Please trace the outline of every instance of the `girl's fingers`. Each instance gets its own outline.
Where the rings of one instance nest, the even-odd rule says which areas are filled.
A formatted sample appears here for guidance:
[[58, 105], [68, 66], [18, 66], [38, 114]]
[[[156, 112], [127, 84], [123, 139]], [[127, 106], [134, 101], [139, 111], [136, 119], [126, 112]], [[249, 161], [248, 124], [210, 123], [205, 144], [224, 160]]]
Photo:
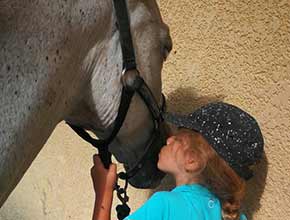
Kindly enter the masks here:
[[93, 157], [93, 161], [95, 166], [100, 169], [105, 169], [104, 166], [104, 165], [101, 160], [100, 156], [97, 154], [96, 153]]
[[93, 155], [93, 160], [94, 164], [96, 164], [100, 162], [101, 162], [100, 158], [98, 154], [94, 154], [96, 155]]
[[109, 168], [108, 175], [108, 176], [110, 180], [111, 181], [116, 182], [117, 178], [117, 168], [116, 164], [111, 164]]
[[113, 164], [110, 164], [109, 171], [111, 173], [116, 173], [117, 169], [117, 165], [115, 163], [111, 163]]
[[117, 165], [113, 163], [111, 164], [110, 165], [108, 170], [104, 168], [103, 164], [98, 154], [94, 154], [96, 155], [93, 155], [94, 166], [92, 167], [91, 172], [93, 171], [98, 172], [106, 172], [107, 170], [108, 174], [109, 174], [113, 176], [116, 175], [117, 171]]

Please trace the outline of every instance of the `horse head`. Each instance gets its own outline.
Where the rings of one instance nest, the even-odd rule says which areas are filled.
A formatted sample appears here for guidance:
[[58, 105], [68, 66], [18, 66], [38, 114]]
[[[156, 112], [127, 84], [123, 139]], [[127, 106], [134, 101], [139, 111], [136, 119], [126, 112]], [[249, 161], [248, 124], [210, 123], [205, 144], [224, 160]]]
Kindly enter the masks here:
[[[120, 33], [116, 24], [116, 16], [113, 12], [106, 23], [102, 40], [98, 41], [88, 53], [84, 61], [83, 66], [84, 75], [89, 75], [89, 86], [83, 88], [82, 94], [65, 120], [72, 124], [76, 125], [91, 131], [99, 138], [105, 138], [109, 136], [112, 131], [120, 103], [123, 85], [121, 80], [123, 68], [122, 61], [122, 53], [120, 41]], [[158, 154], [165, 141], [166, 135], [165, 128], [161, 125], [160, 132], [154, 133], [154, 122], [150, 113], [143, 100], [136, 93], [133, 97], [124, 122], [116, 137], [109, 146], [109, 150], [113, 153], [117, 160], [122, 163], [127, 171], [135, 167], [139, 160], [144, 159], [144, 163], [141, 168], [129, 180], [130, 184], [139, 188], [150, 188], [158, 185], [164, 174], [157, 169]], [[127, 1], [128, 14], [130, 18], [130, 25], [137, 66], [140, 75], [148, 86], [157, 102], [161, 105], [162, 99], [161, 86], [161, 72], [163, 63], [172, 48], [172, 44], [167, 25], [162, 20], [156, 1], [151, 0], [137, 1]], [[152, 135], [156, 136], [152, 142]]]

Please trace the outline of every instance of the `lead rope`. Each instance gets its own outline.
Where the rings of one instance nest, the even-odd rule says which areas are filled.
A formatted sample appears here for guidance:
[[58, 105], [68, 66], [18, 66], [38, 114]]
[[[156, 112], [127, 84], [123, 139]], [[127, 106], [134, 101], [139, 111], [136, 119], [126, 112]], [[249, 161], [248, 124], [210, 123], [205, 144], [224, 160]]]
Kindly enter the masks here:
[[[119, 172], [117, 178], [117, 182], [115, 187], [115, 191], [116, 189], [118, 199], [123, 203], [116, 206], [117, 218], [120, 220], [122, 220], [127, 217], [130, 213], [130, 208], [127, 204], [127, 203], [129, 200], [129, 196], [127, 195], [128, 179], [127, 174], [123, 172]], [[118, 179], [121, 179], [125, 181], [125, 183], [124, 187], [121, 187], [118, 183]]]

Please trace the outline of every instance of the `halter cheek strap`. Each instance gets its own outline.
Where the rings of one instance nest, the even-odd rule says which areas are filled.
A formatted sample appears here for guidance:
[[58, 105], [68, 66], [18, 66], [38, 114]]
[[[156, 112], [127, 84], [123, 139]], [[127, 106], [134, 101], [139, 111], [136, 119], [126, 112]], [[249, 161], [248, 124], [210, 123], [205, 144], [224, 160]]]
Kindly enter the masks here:
[[117, 20], [117, 25], [120, 35], [120, 39], [122, 51], [123, 59], [123, 70], [126, 70], [137, 69], [134, 48], [132, 41], [132, 37], [130, 27], [130, 21], [129, 19], [127, 6], [125, 0], [113, 0], [115, 12]]

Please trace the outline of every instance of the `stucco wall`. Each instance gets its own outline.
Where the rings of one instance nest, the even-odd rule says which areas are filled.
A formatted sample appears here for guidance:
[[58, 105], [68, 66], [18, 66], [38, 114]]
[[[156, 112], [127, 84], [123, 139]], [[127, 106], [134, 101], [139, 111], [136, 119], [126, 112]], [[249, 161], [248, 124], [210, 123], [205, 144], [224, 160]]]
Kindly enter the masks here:
[[[255, 116], [260, 123], [265, 139], [265, 146], [266, 156], [256, 170], [257, 177], [249, 182], [245, 210], [250, 219], [261, 220], [281, 220], [290, 219], [290, 132], [290, 4], [289, 0], [275, 1], [225, 1], [159, 0], [161, 11], [165, 20], [170, 27], [174, 44], [174, 48], [164, 68], [163, 75], [163, 87], [168, 100], [170, 111], [188, 112], [202, 104], [212, 101], [221, 100], [235, 104], [248, 111]], [[94, 150], [75, 135], [64, 124], [60, 124], [55, 131], [25, 176], [0, 211], [0, 220], [32, 220], [36, 219], [47, 220], [69, 220], [90, 219], [93, 207], [93, 194], [91, 181], [89, 175], [91, 164], [91, 156]], [[130, 188], [131, 205], [134, 210], [153, 192], [146, 190], [137, 190]], [[166, 178], [160, 189], [170, 187], [172, 181]]]

